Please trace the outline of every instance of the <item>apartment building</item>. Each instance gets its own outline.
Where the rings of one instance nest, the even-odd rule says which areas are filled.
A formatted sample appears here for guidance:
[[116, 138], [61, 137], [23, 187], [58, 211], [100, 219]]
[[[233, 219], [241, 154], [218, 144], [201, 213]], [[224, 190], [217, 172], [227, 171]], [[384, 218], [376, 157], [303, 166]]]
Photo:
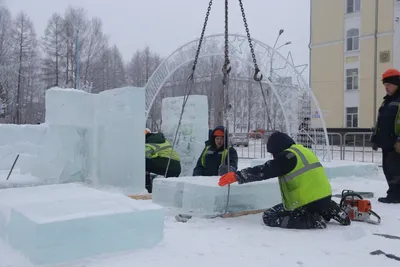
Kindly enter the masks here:
[[[399, 27], [400, 7], [400, 0], [311, 0], [310, 67], [310, 85], [318, 101], [324, 117], [327, 128], [369, 128], [374, 125], [376, 113], [382, 101], [385, 91], [381, 81], [381, 73], [389, 67], [400, 68], [400, 31]], [[316, 122], [318, 116], [312, 116]]]

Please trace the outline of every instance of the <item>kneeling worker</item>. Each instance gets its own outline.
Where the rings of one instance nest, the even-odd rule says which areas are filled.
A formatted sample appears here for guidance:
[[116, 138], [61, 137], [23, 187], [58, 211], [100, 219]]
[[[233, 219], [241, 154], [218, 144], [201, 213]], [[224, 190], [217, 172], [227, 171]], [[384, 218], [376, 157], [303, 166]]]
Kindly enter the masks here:
[[[150, 130], [146, 129], [146, 170], [146, 188], [150, 194], [152, 191], [152, 180], [149, 173], [154, 173], [160, 175], [168, 177], [177, 177], [180, 175], [181, 171], [180, 157], [176, 151], [172, 149], [172, 145], [165, 137], [162, 133], [151, 133]], [[167, 167], [168, 166], [168, 170], [166, 173]], [[169, 167], [168, 165], [170, 160]]]
[[265, 211], [263, 215], [263, 220], [266, 226], [296, 229], [308, 229], [317, 228], [322, 229], [327, 227], [326, 222], [332, 219], [336, 220], [342, 225], [350, 225], [350, 218], [339, 206], [335, 201], [331, 200], [332, 192], [331, 185], [323, 167], [318, 158], [311, 150], [301, 145], [294, 142], [292, 138], [285, 134], [280, 132], [274, 132], [269, 139], [267, 145], [267, 151], [272, 154], [274, 160], [269, 160], [263, 165], [247, 168], [240, 171], [230, 172], [222, 176], [219, 181], [219, 186], [224, 186], [236, 182], [240, 184], [264, 180], [276, 177], [278, 177], [282, 199], [282, 204], [279, 204]]

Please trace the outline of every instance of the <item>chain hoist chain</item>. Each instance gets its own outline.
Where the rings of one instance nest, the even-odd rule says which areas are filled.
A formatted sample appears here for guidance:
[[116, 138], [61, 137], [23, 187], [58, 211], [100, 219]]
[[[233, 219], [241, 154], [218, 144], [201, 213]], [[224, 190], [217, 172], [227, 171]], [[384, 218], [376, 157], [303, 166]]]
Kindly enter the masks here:
[[252, 42], [248, 25], [243, 5], [242, 0], [239, 0], [239, 4], [240, 6], [244, 24], [247, 35], [248, 40], [251, 53], [255, 69], [254, 80], [259, 81], [261, 81], [263, 77], [263, 75], [258, 73], [260, 73], [260, 70], [258, 66], [255, 54], [254, 49]]
[[212, 3], [213, 5], [213, 0], [210, 0], [206, 14], [205, 20], [203, 26], [198, 46], [195, 57], [192, 69], [192, 73], [190, 77], [192, 80], [194, 75], [194, 74], [198, 60], [198, 59], [200, 52], [202, 43], [204, 38], [204, 34], [207, 26], [208, 20], [211, 11]]
[[227, 83], [227, 75], [230, 73], [231, 69], [229, 55], [229, 36], [228, 17], [229, 13], [228, 12], [228, 0], [225, 0], [225, 24], [224, 35], [225, 33], [224, 39], [225, 45], [224, 49], [224, 53], [225, 59], [222, 71], [223, 73], [223, 78], [222, 82], [225, 86]]

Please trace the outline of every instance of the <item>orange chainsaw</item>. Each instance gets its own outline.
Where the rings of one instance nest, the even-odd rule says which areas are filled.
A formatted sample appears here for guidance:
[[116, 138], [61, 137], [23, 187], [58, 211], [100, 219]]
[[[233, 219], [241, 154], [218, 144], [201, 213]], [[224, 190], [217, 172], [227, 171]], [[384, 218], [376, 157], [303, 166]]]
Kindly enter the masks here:
[[[343, 190], [341, 199], [340, 206], [348, 215], [351, 221], [360, 221], [375, 224], [380, 224], [381, 220], [380, 216], [372, 210], [371, 204], [370, 200], [364, 198], [359, 194], [351, 190]], [[374, 220], [370, 217], [375, 217], [376, 220]]]

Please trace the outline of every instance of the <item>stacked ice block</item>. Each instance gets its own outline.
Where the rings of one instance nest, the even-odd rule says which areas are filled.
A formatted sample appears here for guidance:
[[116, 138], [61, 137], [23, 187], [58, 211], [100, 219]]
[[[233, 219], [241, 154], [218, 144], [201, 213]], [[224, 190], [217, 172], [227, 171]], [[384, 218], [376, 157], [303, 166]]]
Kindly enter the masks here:
[[91, 94], [79, 90], [54, 88], [46, 91], [46, 124], [40, 127], [46, 128], [43, 138], [38, 144], [38, 149], [37, 153], [22, 156], [18, 165], [24, 173], [29, 172], [49, 183], [78, 182], [86, 181], [101, 186], [112, 187], [127, 194], [138, 194], [144, 191], [145, 164], [144, 151], [144, 131], [145, 127], [144, 104], [145, 93], [143, 88], [127, 87], [104, 91], [99, 94]]
[[[181, 177], [172, 179], [158, 178], [153, 181], [153, 203], [163, 206], [179, 210], [180, 213], [199, 215], [217, 215], [225, 212], [227, 201], [228, 191], [228, 187], [222, 187], [218, 186], [218, 181], [219, 177]], [[240, 185], [236, 184], [231, 185], [228, 207], [228, 212], [232, 212], [253, 210], [266, 209], [281, 202], [281, 196], [277, 179], [272, 180], [245, 184]]]
[[164, 215], [163, 209], [159, 206], [141, 201], [133, 200], [123, 195], [110, 193], [90, 188], [80, 184], [65, 184], [61, 185], [50, 185], [27, 188], [6, 189], [0, 190], [0, 238], [7, 240], [9, 245], [23, 254], [34, 264], [41, 265], [72, 261], [77, 259], [141, 248], [148, 248], [153, 246], [163, 239]]
[[[178, 134], [175, 148], [179, 155], [180, 156], [182, 169], [181, 176], [188, 176], [192, 175], [195, 166], [205, 146], [205, 142], [208, 138], [208, 103], [207, 96], [195, 95], [190, 95], [186, 103], [184, 112]], [[164, 98], [162, 101], [162, 131], [168, 140], [173, 142], [181, 113], [184, 97], [174, 97], [170, 98]]]

